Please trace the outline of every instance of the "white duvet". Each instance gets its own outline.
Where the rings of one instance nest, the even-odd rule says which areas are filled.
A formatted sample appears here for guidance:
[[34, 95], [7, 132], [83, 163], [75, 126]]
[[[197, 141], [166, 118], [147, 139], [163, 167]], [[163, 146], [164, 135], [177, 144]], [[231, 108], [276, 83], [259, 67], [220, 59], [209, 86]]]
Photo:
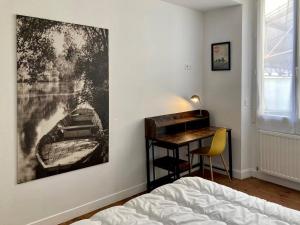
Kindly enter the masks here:
[[149, 193], [131, 200], [124, 205], [110, 208], [95, 214], [92, 218], [74, 223], [73, 225], [169, 225], [263, 225], [300, 225], [300, 212], [290, 209], [281, 206], [237, 191], [222, 185], [197, 177], [190, 177], [188, 178], [182, 178], [173, 183], [162, 186]]

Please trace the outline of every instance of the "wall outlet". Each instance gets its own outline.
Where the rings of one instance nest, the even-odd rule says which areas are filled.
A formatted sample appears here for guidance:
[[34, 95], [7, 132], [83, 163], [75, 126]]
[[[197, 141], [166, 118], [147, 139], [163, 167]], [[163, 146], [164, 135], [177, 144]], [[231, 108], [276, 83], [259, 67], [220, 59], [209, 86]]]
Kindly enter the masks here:
[[185, 64], [184, 69], [186, 72], [191, 72], [192, 70], [192, 66], [189, 64]]

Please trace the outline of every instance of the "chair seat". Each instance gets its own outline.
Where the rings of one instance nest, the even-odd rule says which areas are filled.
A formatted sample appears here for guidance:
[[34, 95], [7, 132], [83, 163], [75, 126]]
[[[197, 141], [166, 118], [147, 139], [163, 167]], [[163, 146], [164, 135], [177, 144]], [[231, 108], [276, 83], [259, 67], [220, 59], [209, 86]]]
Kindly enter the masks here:
[[208, 154], [210, 150], [210, 147], [202, 147], [191, 151], [191, 154], [205, 155], [209, 155]]

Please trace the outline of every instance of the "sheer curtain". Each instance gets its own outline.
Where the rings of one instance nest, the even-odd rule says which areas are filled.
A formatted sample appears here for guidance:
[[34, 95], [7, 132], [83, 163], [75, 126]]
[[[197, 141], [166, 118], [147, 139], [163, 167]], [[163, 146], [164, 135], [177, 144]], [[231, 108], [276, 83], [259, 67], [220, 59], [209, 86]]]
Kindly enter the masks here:
[[300, 69], [299, 71], [300, 65], [300, 39], [299, 41], [300, 34], [299, 36], [300, 28], [300, 1], [298, 0], [296, 2], [296, 16], [297, 20], [296, 21], [298, 30], [297, 28], [297, 32], [296, 39], [297, 46], [297, 50], [296, 71], [296, 78], [297, 96], [297, 109], [296, 128], [296, 133], [299, 134], [300, 134], [300, 75]]
[[298, 105], [296, 73], [297, 58], [296, 29], [297, 25], [296, 18], [296, 8], [298, 0], [259, 0], [258, 35], [257, 62], [258, 92], [257, 121], [260, 129], [286, 133], [295, 133], [297, 130], [300, 131], [300, 126], [297, 125], [298, 118], [297, 114], [299, 103]]

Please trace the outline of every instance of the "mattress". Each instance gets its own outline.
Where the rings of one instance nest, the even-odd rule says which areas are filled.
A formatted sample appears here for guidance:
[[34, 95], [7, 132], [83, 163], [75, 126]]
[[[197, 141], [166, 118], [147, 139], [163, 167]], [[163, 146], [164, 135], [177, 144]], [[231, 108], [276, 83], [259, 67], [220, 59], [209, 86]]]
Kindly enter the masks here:
[[300, 225], [300, 212], [257, 198], [216, 183], [197, 177], [188, 177], [179, 179], [173, 183], [162, 186], [152, 191], [151, 193], [140, 196], [131, 200], [122, 206], [113, 207], [99, 212], [89, 219], [80, 221], [72, 225], [166, 225]]

